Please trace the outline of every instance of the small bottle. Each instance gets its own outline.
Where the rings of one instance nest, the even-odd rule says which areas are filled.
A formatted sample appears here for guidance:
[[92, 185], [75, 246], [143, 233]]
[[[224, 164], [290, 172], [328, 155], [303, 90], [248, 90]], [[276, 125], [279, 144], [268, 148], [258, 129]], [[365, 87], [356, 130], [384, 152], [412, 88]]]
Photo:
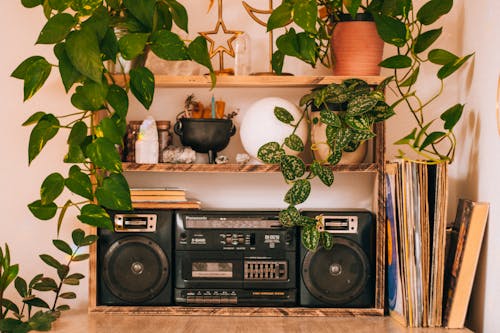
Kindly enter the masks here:
[[158, 164], [159, 153], [158, 132], [156, 127], [156, 123], [153, 117], [149, 116], [142, 122], [140, 129], [139, 134], [135, 143], [135, 159], [136, 163], [153, 164]]
[[234, 61], [235, 65], [234, 74], [237, 75], [249, 75], [251, 72], [251, 41], [249, 35], [245, 33], [241, 33], [234, 41], [234, 48], [235, 54]]

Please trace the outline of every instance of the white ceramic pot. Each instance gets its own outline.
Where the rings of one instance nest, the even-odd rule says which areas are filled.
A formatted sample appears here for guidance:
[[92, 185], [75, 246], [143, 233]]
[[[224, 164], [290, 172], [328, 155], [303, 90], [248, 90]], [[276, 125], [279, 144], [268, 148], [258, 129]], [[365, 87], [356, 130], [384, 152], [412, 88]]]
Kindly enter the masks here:
[[[327, 160], [330, 151], [329, 147], [327, 143], [326, 132], [326, 125], [322, 123], [313, 124], [311, 130], [311, 141], [315, 148], [314, 153], [315, 159], [322, 160]], [[339, 164], [356, 164], [361, 163], [365, 160], [368, 149], [368, 141], [364, 141], [354, 152], [342, 152], [342, 158]]]

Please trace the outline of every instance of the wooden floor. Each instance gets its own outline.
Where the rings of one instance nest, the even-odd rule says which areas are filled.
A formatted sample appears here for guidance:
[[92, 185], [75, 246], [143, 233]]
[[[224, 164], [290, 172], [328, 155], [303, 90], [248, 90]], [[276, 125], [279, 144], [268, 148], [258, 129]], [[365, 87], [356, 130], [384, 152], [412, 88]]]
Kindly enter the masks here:
[[61, 318], [55, 323], [52, 332], [77, 333], [111, 333], [115, 332], [124, 333], [159, 333], [163, 332], [176, 333], [207, 333], [214, 332], [233, 333], [309, 333], [313, 332], [330, 333], [404, 333], [408, 332], [415, 333], [472, 333], [466, 329], [406, 329], [389, 317], [309, 317], [305, 318], [295, 317], [222, 317], [200, 316], [193, 317], [185, 316], [162, 316], [118, 315], [98, 313], [88, 314], [86, 310], [72, 310], [63, 314]]

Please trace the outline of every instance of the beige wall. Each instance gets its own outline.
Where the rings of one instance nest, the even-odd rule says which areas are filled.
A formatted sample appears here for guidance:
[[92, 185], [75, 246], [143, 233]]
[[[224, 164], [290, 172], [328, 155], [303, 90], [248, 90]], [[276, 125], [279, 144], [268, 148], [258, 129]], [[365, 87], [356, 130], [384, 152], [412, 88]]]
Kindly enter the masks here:
[[[477, 284], [474, 290], [473, 325], [479, 332], [496, 332], [500, 330], [500, 322], [494, 311], [485, 310], [500, 308], [500, 294], [498, 284], [500, 272], [494, 261], [500, 245], [495, 240], [500, 234], [497, 209], [500, 200], [497, 187], [500, 183], [495, 171], [499, 156], [499, 137], [495, 121], [495, 94], [500, 67], [498, 54], [500, 45], [493, 42], [500, 29], [496, 20], [500, 13], [499, 5], [496, 0], [465, 1], [457, 0], [452, 15], [446, 18], [446, 27], [440, 46], [458, 53], [477, 51], [473, 66], [468, 66], [458, 77], [447, 79], [447, 93], [439, 103], [447, 107], [461, 101], [467, 103], [467, 110], [459, 134], [460, 147], [451, 171], [450, 218], [453, 218], [457, 197], [468, 197], [493, 203]], [[54, 70], [47, 84], [35, 98], [22, 104], [22, 82], [8, 77], [13, 69], [26, 57], [36, 54], [45, 55], [53, 61], [49, 47], [33, 45], [44, 23], [40, 9], [25, 10], [17, 0], [0, 2], [3, 18], [0, 23], [3, 64], [0, 68], [0, 96], [3, 112], [3, 138], [0, 143], [3, 160], [0, 178], [0, 207], [4, 217], [0, 221], [0, 244], [9, 242], [14, 260], [21, 264], [21, 274], [29, 279], [44, 268], [36, 254], [51, 251], [50, 240], [56, 236], [55, 221], [37, 221], [26, 208], [27, 204], [37, 198], [40, 185], [46, 175], [57, 170], [66, 175], [68, 169], [61, 161], [64, 154], [65, 137], [49, 143], [43, 153], [28, 168], [27, 161], [27, 144], [31, 128], [21, 128], [21, 123], [31, 114], [39, 110], [57, 113], [66, 112], [71, 107]], [[283, 208], [282, 195], [286, 189], [280, 175], [242, 175], [216, 174], [209, 177], [198, 175], [157, 174], [153, 175], [128, 175], [130, 185], [164, 185], [185, 187], [190, 196], [202, 199], [206, 208]], [[333, 190], [328, 191], [318, 184], [314, 186], [313, 195], [307, 207], [315, 208], [330, 207], [371, 207], [371, 197], [368, 190], [373, 183], [370, 177], [354, 177], [338, 175]], [[263, 89], [215, 89], [215, 96], [225, 98], [229, 109], [240, 109], [241, 115], [253, 101], [271, 94], [296, 101], [306, 91], [302, 89], [275, 89], [271, 92]], [[208, 89], [158, 89], [150, 113], [158, 119], [173, 119], [180, 109], [185, 96], [193, 92], [202, 100], [208, 102], [212, 94]], [[228, 27], [253, 32], [253, 52], [253, 70], [267, 70], [262, 62], [267, 56], [267, 42], [262, 27], [251, 25], [242, 11], [236, 16], [226, 17]], [[194, 8], [209, 1], [184, 1], [192, 13], [200, 10], [198, 18], [192, 16], [191, 31], [212, 30], [212, 16], [205, 17], [205, 9]], [[405, 112], [399, 112], [398, 116], [388, 122], [388, 143], [403, 136], [411, 125]], [[324, 69], [313, 70], [293, 62], [288, 65], [289, 70], [298, 73], [324, 73]], [[137, 102], [132, 102], [131, 120], [143, 119], [145, 112]], [[86, 306], [86, 279], [78, 291], [78, 300], [72, 304]], [[65, 222], [63, 238], [68, 238], [68, 231], [77, 224], [73, 214]], [[229, 154], [243, 151], [236, 135], [228, 149]], [[435, 86], [428, 80], [418, 89], [429, 94]], [[225, 1], [225, 10], [241, 10], [233, 6], [240, 1]], [[388, 144], [388, 157], [392, 157], [397, 148]], [[254, 0], [250, 4], [259, 5], [268, 1]], [[87, 273], [86, 263], [77, 269]], [[424, 75], [435, 75], [424, 70]]]

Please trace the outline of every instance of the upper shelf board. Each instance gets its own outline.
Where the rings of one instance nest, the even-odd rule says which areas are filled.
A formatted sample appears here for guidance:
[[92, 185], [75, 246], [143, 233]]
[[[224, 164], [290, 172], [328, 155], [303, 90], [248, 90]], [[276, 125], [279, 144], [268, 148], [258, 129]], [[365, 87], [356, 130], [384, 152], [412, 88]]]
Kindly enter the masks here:
[[[345, 80], [354, 77], [344, 76], [288, 76], [266, 75], [248, 76], [217, 76], [217, 80], [216, 87], [252, 87], [256, 88], [275, 87], [311, 87], [325, 85], [333, 83], [340, 83]], [[179, 76], [155, 75], [155, 83], [156, 87], [174, 88], [177, 87], [211, 87], [211, 82], [210, 77], [205, 75], [197, 76]], [[361, 76], [356, 78], [361, 79], [372, 85], [376, 85], [383, 81], [386, 77], [378, 76]], [[116, 74], [112, 76], [117, 84], [123, 86], [128, 77], [123, 75]]]

